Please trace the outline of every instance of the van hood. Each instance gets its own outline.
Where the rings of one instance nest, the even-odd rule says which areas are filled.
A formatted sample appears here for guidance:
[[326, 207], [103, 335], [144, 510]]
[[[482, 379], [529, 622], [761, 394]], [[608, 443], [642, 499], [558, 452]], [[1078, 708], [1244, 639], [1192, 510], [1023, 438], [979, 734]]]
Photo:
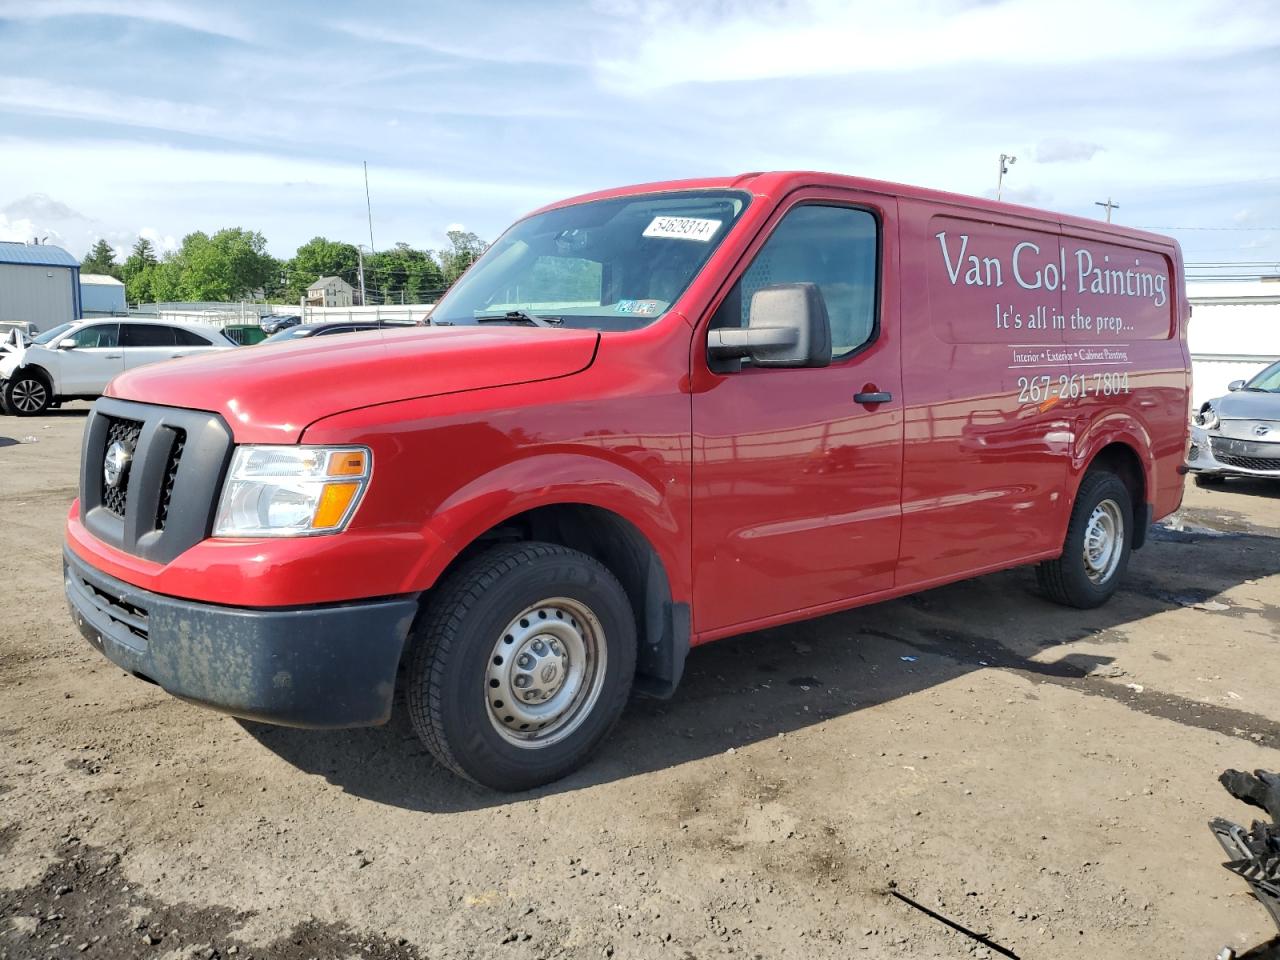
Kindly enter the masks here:
[[221, 413], [240, 442], [296, 442], [306, 426], [320, 419], [357, 408], [410, 399], [559, 378], [585, 370], [593, 362], [600, 335], [595, 330], [506, 327], [387, 329], [266, 345], [251, 346], [141, 367], [118, 376], [107, 388], [108, 397]]

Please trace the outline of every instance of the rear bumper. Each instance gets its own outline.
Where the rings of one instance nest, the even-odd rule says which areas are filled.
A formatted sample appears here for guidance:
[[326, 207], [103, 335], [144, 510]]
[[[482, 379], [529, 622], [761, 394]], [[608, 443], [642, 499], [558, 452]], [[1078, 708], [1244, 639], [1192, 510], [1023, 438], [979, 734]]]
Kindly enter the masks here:
[[121, 669], [157, 684], [174, 696], [241, 717], [292, 726], [337, 727], [376, 725], [390, 718], [397, 668], [418, 606], [416, 596], [287, 609], [239, 608], [187, 601], [140, 589], [100, 572], [64, 548], [64, 584], [73, 620], [87, 640]]

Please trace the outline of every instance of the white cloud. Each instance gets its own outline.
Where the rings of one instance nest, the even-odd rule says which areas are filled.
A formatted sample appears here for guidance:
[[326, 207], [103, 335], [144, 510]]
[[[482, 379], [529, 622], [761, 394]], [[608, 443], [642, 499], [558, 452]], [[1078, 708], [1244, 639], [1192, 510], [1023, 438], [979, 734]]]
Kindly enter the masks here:
[[905, 72], [984, 64], [1001, 64], [1039, 68], [1095, 62], [1206, 57], [1234, 51], [1265, 49], [1280, 41], [1280, 22], [1269, 5], [1237, 3], [1226, 9], [1210, 0], [1168, 0], [1159, 6], [1114, 0], [1075, 0], [1069, 8], [1036, 0], [998, 0], [982, 4], [912, 0], [889, 4], [874, 0], [784, 0], [764, 6], [736, 7], [734, 15], [723, 17], [723, 6], [663, 0], [638, 13], [635, 7], [612, 7], [632, 16], [629, 40], [599, 50], [594, 63], [601, 78], [617, 90], [643, 92], [689, 82], [711, 83], [878, 72]]
[[306, 125], [288, 111], [236, 106], [231, 108], [106, 92], [97, 89], [53, 82], [38, 78], [0, 76], [0, 109], [44, 117], [53, 116], [240, 140], [250, 136], [259, 139], [267, 133], [276, 138], [294, 140], [316, 138], [308, 135]]
[[1090, 160], [1104, 148], [1098, 144], [1061, 137], [1050, 137], [1037, 142], [1033, 152], [1033, 159], [1039, 163], [1080, 162]]
[[181, 243], [173, 234], [165, 234], [153, 227], [143, 227], [138, 232], [138, 237], [149, 240], [156, 251], [161, 254], [177, 250]]
[[87, 219], [82, 213], [43, 193], [33, 193], [6, 204], [0, 211], [12, 218], [21, 217], [42, 221], [57, 220], [83, 220]]
[[235, 15], [223, 8], [204, 4], [168, 2], [164, 0], [38, 0], [0, 0], [0, 20], [41, 20], [50, 18], [100, 16], [138, 20], [241, 40], [249, 40], [253, 37], [247, 26]]
[[4, 213], [0, 213], [0, 241], [21, 242], [25, 243], [35, 240], [47, 241], [53, 245], [64, 246], [65, 242], [63, 235], [58, 231], [47, 226], [39, 225], [30, 218], [11, 218]]

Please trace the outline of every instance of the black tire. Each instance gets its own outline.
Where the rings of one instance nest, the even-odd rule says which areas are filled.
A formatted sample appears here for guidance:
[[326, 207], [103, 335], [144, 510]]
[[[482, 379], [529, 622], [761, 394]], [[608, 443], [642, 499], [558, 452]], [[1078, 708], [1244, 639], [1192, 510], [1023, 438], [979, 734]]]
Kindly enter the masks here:
[[[631, 605], [619, 582], [605, 566], [585, 554], [554, 544], [529, 542], [494, 546], [461, 565], [436, 588], [417, 624], [405, 680], [406, 701], [415, 730], [439, 763], [465, 778], [500, 791], [521, 791], [560, 779], [581, 766], [615, 725], [629, 697], [636, 662], [636, 625]], [[542, 630], [569, 629], [554, 600], [563, 600], [595, 618], [585, 627], [572, 618], [575, 635], [598, 635], [596, 663], [604, 662], [582, 689], [591, 689], [580, 706], [565, 712], [573, 721], [551, 722], [545, 736], [560, 738], [539, 746], [519, 746], [524, 737], [543, 737], [538, 731], [523, 732], [503, 722], [524, 718], [490, 706], [505, 702], [490, 696], [490, 687], [498, 683], [498, 694], [514, 696], [521, 651], [532, 651]], [[505, 659], [499, 652], [520, 624], [530, 630]], [[533, 627], [518, 618], [532, 609], [543, 619], [528, 617]], [[544, 617], [543, 603], [561, 622]], [[569, 681], [561, 680], [561, 689], [570, 689]]]
[[11, 414], [21, 417], [34, 416], [45, 413], [53, 399], [52, 391], [47, 383], [42, 377], [19, 369], [4, 385], [3, 393], [4, 405]]
[[[1061, 604], [1083, 609], [1094, 608], [1106, 602], [1117, 590], [1128, 564], [1133, 540], [1135, 516], [1129, 491], [1121, 479], [1108, 471], [1087, 473], [1077, 493], [1061, 556], [1037, 565], [1037, 579], [1041, 590], [1049, 599]], [[1116, 513], [1120, 524], [1119, 557], [1109, 556], [1104, 570], [1093, 570], [1085, 557], [1085, 540], [1095, 513], [1101, 506], [1104, 514]], [[1102, 507], [1109, 502], [1113, 507]]]
[[1194, 473], [1194, 481], [1197, 486], [1202, 488], [1222, 486], [1225, 482], [1226, 478], [1219, 474]]

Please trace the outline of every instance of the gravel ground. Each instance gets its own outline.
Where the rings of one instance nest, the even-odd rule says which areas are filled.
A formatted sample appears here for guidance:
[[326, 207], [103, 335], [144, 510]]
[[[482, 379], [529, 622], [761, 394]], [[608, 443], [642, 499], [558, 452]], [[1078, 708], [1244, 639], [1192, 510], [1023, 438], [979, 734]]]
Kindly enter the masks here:
[[1280, 484], [1235, 483], [1223, 490], [1189, 488], [1185, 506], [1134, 559], [1125, 589], [1104, 609], [1082, 613], [1053, 606], [1036, 596], [1030, 570], [1005, 572], [878, 606], [721, 642], [695, 651], [675, 700], [633, 702], [615, 735], [587, 769], [551, 788], [509, 798], [468, 786], [434, 766], [400, 715], [386, 728], [321, 733], [252, 725], [184, 704], [110, 666], [71, 629], [60, 586], [61, 521], [74, 492], [83, 403], [44, 417], [0, 423], [0, 957], [469, 957], [812, 958], [860, 956], [1213, 957], [1225, 943], [1243, 953], [1276, 933], [1266, 913], [1228, 872], [1205, 823], [1213, 815], [1250, 818], [1215, 782], [1222, 768], [1280, 767], [1280, 663]]

